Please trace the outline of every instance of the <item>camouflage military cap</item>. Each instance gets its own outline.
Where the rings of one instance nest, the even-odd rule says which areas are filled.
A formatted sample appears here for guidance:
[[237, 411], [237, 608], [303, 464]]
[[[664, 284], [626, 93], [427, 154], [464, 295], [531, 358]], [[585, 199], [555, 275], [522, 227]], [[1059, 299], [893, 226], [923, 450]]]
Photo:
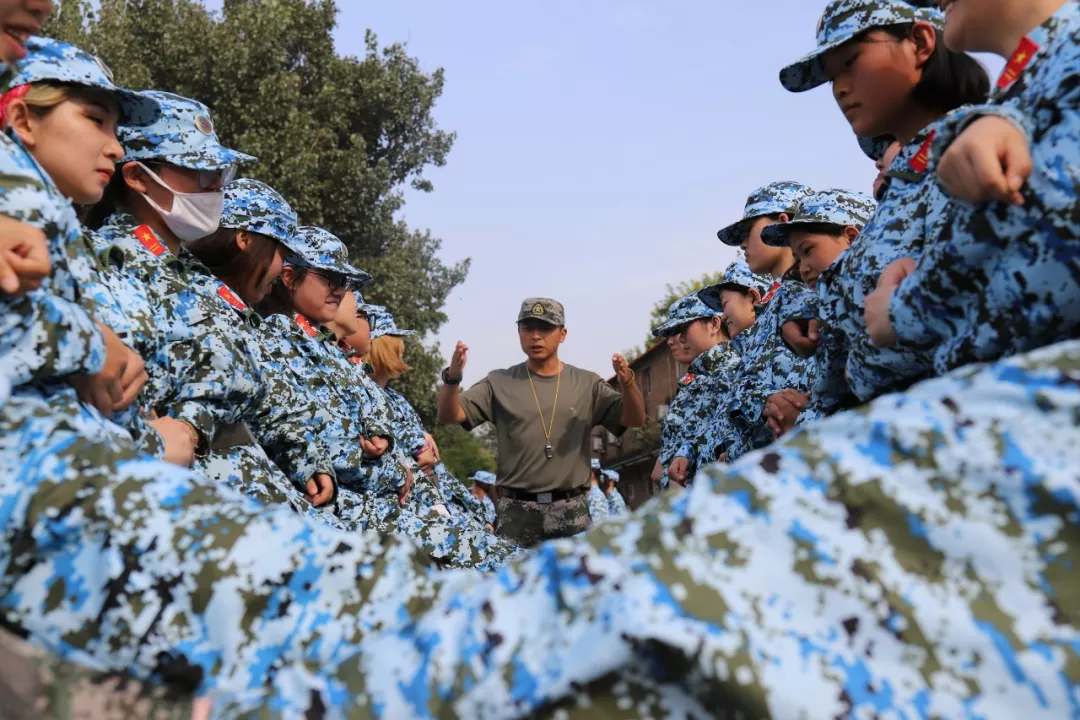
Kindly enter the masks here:
[[939, 10], [932, 8], [916, 7], [902, 0], [833, 0], [827, 6], [819, 22], [817, 33], [817, 46], [814, 51], [780, 71], [780, 82], [790, 92], [803, 92], [829, 82], [821, 62], [824, 55], [870, 29], [919, 22], [928, 22], [939, 30], [944, 30], [944, 16]]
[[874, 138], [857, 137], [860, 148], [868, 158], [877, 161], [884, 157], [890, 145], [894, 142], [894, 138], [890, 136], [881, 136]]
[[718, 231], [717, 238], [726, 245], [736, 247], [742, 245], [746, 239], [750, 221], [763, 216], [781, 213], [791, 213], [802, 199], [813, 192], [810, 188], [800, 183], [789, 181], [778, 181], [756, 189], [747, 198], [742, 219]]
[[607, 479], [613, 481], [617, 483], [620, 479], [620, 476], [618, 472], [613, 470], [602, 470], [602, 476]]
[[357, 315], [358, 317], [362, 315], [371, 319], [383, 307], [368, 303], [367, 303], [359, 290], [354, 291], [357, 308]]
[[528, 320], [538, 320], [560, 327], [565, 325], [565, 311], [562, 304], [549, 298], [528, 298], [522, 303], [517, 320], [518, 323]]
[[876, 203], [869, 195], [847, 190], [832, 189], [819, 192], [804, 200], [799, 206], [790, 222], [771, 225], [762, 231], [762, 241], [769, 245], [779, 247], [788, 246], [791, 232], [798, 230], [800, 225], [821, 224], [835, 225], [840, 227], [851, 226], [861, 229], [873, 215], [876, 209]]
[[494, 473], [487, 471], [477, 471], [469, 478], [474, 481], [492, 485], [496, 484], [497, 479]]
[[669, 337], [675, 334], [678, 328], [696, 320], [715, 317], [721, 314], [703, 302], [696, 292], [673, 302], [669, 309], [667, 322], [652, 330], [653, 337]]
[[370, 336], [372, 340], [385, 336], [401, 337], [415, 335], [417, 331], [399, 329], [392, 314], [386, 307], [374, 305], [366, 305], [368, 319], [371, 331]]
[[137, 160], [149, 160], [162, 162], [184, 168], [199, 170], [221, 170], [247, 162], [256, 161], [254, 157], [225, 147], [219, 142], [208, 108], [200, 102], [162, 91], [147, 91], [139, 94], [157, 102], [161, 105], [161, 115], [157, 121], [144, 127], [121, 125], [118, 129], [117, 136], [125, 151], [122, 163]]
[[224, 190], [224, 208], [220, 224], [222, 227], [248, 231], [261, 234], [279, 241], [291, 250], [296, 251], [292, 246], [298, 225], [298, 219], [296, 213], [282, 196], [269, 186], [257, 180], [242, 178], [227, 185]]
[[369, 274], [351, 265], [348, 261], [348, 252], [343, 242], [336, 236], [321, 228], [309, 226], [299, 226], [294, 240], [290, 247], [294, 253], [288, 263], [313, 269], [337, 273], [345, 276], [360, 286], [367, 285], [372, 279]]
[[597, 458], [592, 458], [590, 464], [592, 470], [601, 470], [601, 465], [600, 460]]
[[19, 70], [9, 85], [15, 87], [48, 81], [78, 85], [104, 91], [112, 95], [119, 105], [121, 123], [134, 126], [144, 126], [155, 122], [161, 117], [162, 109], [157, 100], [133, 91], [117, 87], [113, 82], [113, 73], [104, 62], [95, 56], [71, 44], [54, 39], [34, 36], [26, 41], [27, 56], [19, 63]]
[[699, 291], [698, 296], [704, 303], [718, 313], [723, 311], [720, 294], [724, 289], [740, 288], [757, 291], [763, 297], [768, 291], [771, 285], [768, 279], [752, 272], [744, 260], [737, 260], [729, 265], [725, 270], [719, 283]]

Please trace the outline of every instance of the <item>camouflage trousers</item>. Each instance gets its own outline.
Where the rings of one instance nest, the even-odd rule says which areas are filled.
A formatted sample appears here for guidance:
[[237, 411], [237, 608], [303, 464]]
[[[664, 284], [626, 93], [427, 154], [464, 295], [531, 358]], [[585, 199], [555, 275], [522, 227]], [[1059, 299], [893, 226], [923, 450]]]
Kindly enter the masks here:
[[546, 540], [568, 537], [582, 533], [590, 527], [591, 523], [588, 500], [586, 494], [575, 497], [544, 504], [535, 502], [502, 497], [497, 500], [496, 505], [499, 522], [499, 534], [514, 541], [519, 547], [528, 548]]
[[1080, 712], [1080, 517], [1080, 342], [1070, 342], [988, 366], [972, 367], [804, 427], [727, 467], [706, 467], [686, 492], [655, 498], [636, 514], [600, 524], [586, 535], [544, 544], [490, 578], [445, 576], [435, 604], [407, 630], [367, 637], [361, 662], [371, 703], [386, 717], [519, 717], [537, 713], [567, 716], [920, 717], [1069, 718]]

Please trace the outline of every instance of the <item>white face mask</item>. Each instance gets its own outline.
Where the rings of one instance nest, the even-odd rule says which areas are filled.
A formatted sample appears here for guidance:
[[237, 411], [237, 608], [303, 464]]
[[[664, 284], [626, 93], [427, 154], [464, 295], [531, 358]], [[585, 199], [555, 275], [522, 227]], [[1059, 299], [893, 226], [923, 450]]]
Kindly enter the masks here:
[[193, 241], [212, 234], [219, 228], [224, 206], [224, 191], [210, 192], [184, 193], [173, 190], [151, 170], [141, 163], [137, 163], [161, 186], [173, 195], [172, 211], [165, 211], [146, 194], [141, 194], [151, 206], [158, 212], [169, 229], [183, 242]]

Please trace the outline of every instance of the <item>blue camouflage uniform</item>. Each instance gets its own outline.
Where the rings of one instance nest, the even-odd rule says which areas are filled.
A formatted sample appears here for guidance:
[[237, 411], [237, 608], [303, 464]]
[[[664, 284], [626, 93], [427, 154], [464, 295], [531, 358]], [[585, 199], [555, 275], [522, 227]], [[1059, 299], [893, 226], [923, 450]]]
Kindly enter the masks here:
[[[831, 314], [835, 305], [830, 304], [831, 294], [817, 287], [818, 294], [804, 294], [784, 299], [778, 310], [780, 326], [789, 321], [817, 319], [822, 321], [821, 335], [824, 339], [814, 355], [818, 372], [816, 380], [809, 389], [810, 401], [799, 420], [803, 421], [834, 412], [841, 407], [848, 395], [843, 386], [837, 387], [837, 383], [845, 383], [844, 339], [851, 336], [837, 326], [845, 322], [850, 329], [855, 321], [840, 315]], [[817, 192], [801, 201], [790, 222], [772, 225], [762, 231], [762, 241], [776, 247], [788, 247], [791, 233], [801, 225], [824, 225], [839, 228], [851, 226], [861, 231], [875, 211], [876, 202], [867, 195], [853, 191], [832, 189]], [[819, 276], [818, 283], [827, 276], [834, 283], [829, 287], [847, 286], [851, 279], [844, 274], [845, 258], [854, 251], [859, 261], [865, 256], [861, 254], [863, 238], [862, 234]], [[862, 336], [867, 337], [863, 323]], [[854, 312], [854, 308], [847, 307], [847, 312]]]
[[[932, 173], [927, 173], [929, 146], [937, 131], [934, 123], [917, 133], [900, 152], [886, 173], [888, 190], [871, 221], [863, 229], [857, 242], [817, 279], [816, 288], [820, 303], [823, 342], [816, 354], [817, 378], [812, 396], [818, 411], [827, 414], [906, 386], [933, 373], [932, 347], [901, 343], [891, 348], [877, 348], [869, 341], [864, 318], [865, 297], [875, 290], [881, 273], [890, 263], [904, 257], [919, 257], [926, 239], [935, 236], [937, 227], [947, 215], [950, 205]], [[828, 5], [822, 17], [817, 36], [818, 49], [780, 72], [781, 83], [789, 90], [802, 93], [828, 82], [820, 65], [822, 55], [869, 30], [915, 22], [927, 22], [940, 31], [944, 28], [944, 15], [935, 8], [915, 8], [898, 0], [839, 0]], [[874, 160], [882, 156], [890, 138], [872, 140], [860, 137], [860, 145]]]
[[[489, 493], [485, 492], [482, 503], [485, 522], [493, 527], [497, 524], [497, 510], [494, 502]], [[494, 473], [487, 471], [478, 471], [470, 478], [475, 482], [480, 482], [485, 483], [494, 488], [497, 483], [497, 478]]]
[[[723, 342], [694, 358], [684, 376], [680, 379], [675, 396], [671, 401], [662, 428], [660, 452], [658, 458], [664, 469], [659, 482], [661, 488], [666, 488], [669, 483], [667, 468], [678, 456], [688, 459], [687, 482], [691, 481], [697, 468], [715, 461], [715, 449], [708, 447], [708, 430], [713, 418], [718, 411], [718, 398], [729, 397], [731, 380], [739, 367], [739, 358], [729, 342]], [[667, 321], [652, 331], [654, 337], [671, 337], [694, 321], [722, 316], [720, 312], [705, 304], [696, 292], [674, 302], [669, 309]]]
[[[417, 499], [429, 498], [430, 503], [440, 505], [447, 513], [440, 522], [451, 526], [456, 548], [454, 552], [461, 558], [469, 558], [468, 563], [486, 568], [493, 567], [518, 550], [516, 545], [510, 540], [487, 530], [488, 521], [483, 506], [442, 463], [438, 462], [432, 469], [431, 479], [435, 481], [434, 492], [429, 495], [417, 494]], [[395, 437], [414, 438], [408, 446], [415, 458], [428, 444], [420, 416], [403, 395], [389, 387], [381, 388], [368, 377], [367, 382], [382, 392], [390, 409]], [[372, 342], [383, 336], [405, 337], [414, 335], [415, 331], [399, 329], [392, 314], [384, 307], [364, 303], [361, 307], [370, 324]], [[421, 473], [419, 466], [414, 464], [413, 469], [414, 475]], [[427, 515], [430, 509], [425, 507], [422, 512]]]
[[988, 104], [958, 110], [939, 126], [929, 158], [931, 172], [954, 138], [971, 122], [983, 116], [999, 116], [1013, 123], [1027, 137], [1034, 169], [1021, 191], [1025, 200], [1022, 207], [993, 202], [978, 206], [952, 199], [952, 214], [922, 255], [914, 272], [903, 280], [889, 303], [891, 319], [900, 343], [916, 343], [935, 347], [935, 369], [938, 374], [973, 361], [990, 360], [1076, 336], [1080, 326], [1080, 264], [1076, 204], [1080, 180], [1080, 118], [1076, 111], [1080, 73], [1080, 6], [1066, 1], [1054, 15], [1024, 38], [1003, 73]]
[[[313, 434], [319, 410], [314, 401], [291, 383], [283, 368], [268, 357], [262, 337], [268, 329], [253, 311], [182, 246], [175, 256], [152, 228], [123, 213], [117, 213], [94, 236], [100, 251], [123, 256], [117, 270], [124, 283], [114, 289], [121, 306], [143, 307], [146, 300], [163, 315], [136, 334], [142, 339], [156, 332], [151, 341], [135, 344], [145, 355], [152, 379], [142, 401], [158, 413], [188, 422], [199, 432], [201, 449], [194, 466], [200, 473], [269, 503], [284, 503], [333, 525], [340, 525], [331, 508], [314, 509], [302, 494], [308, 481], [315, 473], [334, 474], [332, 464]], [[147, 127], [121, 126], [119, 134], [125, 146], [125, 161], [155, 160], [194, 170], [230, 172], [235, 163], [248, 158], [219, 144], [205, 105], [167, 93], [145, 93], [163, 107], [162, 118]], [[239, 192], [231, 207], [234, 224], [260, 213], [256, 230], [281, 243], [296, 227], [295, 215], [281, 197], [253, 199], [250, 192]]]
[[[804, 364], [789, 361], [789, 356], [796, 357], [781, 339], [774, 303], [783, 301], [780, 282], [770, 285], [767, 279], [750, 271], [745, 262], [740, 260], [727, 267], [719, 283], [698, 293], [702, 301], [717, 311], [721, 311], [720, 294], [723, 289], [733, 287], [756, 290], [764, 301], [756, 307], [755, 324], [731, 339], [728, 351], [739, 358], [738, 370], [732, 374], [714, 376], [712, 393], [716, 403], [716, 410], [704, 432], [709, 460], [722, 453], [730, 460], [749, 450], [752, 436], [746, 406], [748, 400], [759, 394], [762, 411], [765, 399], [777, 390], [766, 391], [781, 380], [802, 372]], [[774, 332], [770, 333], [759, 328], [764, 317]], [[747, 366], [747, 357], [754, 361]]]
[[[806, 392], [814, 377], [815, 361], [798, 357], [784, 342], [780, 333], [782, 311], [789, 306], [799, 306], [814, 293], [792, 271], [776, 281], [765, 295], [754, 326], [732, 340], [732, 346], [741, 359], [739, 378], [733, 385], [728, 406], [731, 420], [731, 432], [723, 443], [728, 461], [751, 449], [766, 445], [775, 438], [762, 415], [768, 397], [787, 387]], [[756, 218], [784, 213], [790, 216], [800, 201], [812, 192], [807, 186], [791, 181], [779, 181], [757, 188], [747, 198], [742, 219], [718, 231], [717, 236], [727, 246], [740, 246], [745, 242], [751, 222]], [[706, 292], [701, 297], [720, 310], [718, 293]]]
[[[622, 496], [617, 487], [613, 487], [609, 491], [605, 491], [606, 500], [608, 507], [608, 517], [615, 518], [629, 513], [629, 510]], [[617, 484], [620, 479], [619, 472], [612, 470], [604, 470], [602, 474], [605, 479]]]
[[[384, 393], [368, 375], [363, 365], [354, 364], [330, 330], [318, 327], [302, 315], [273, 314], [267, 320], [272, 330], [265, 340], [273, 357], [297, 376], [295, 381], [308, 387], [321, 406], [329, 410], [329, 421], [317, 429], [318, 436], [329, 452], [340, 485], [366, 500], [348, 520], [359, 522], [361, 527], [396, 533], [414, 540], [442, 564], [488, 570], [497, 566], [516, 548], [485, 532], [463, 532], [464, 517], [453, 517], [434, 481], [418, 471], [395, 421], [394, 413]], [[366, 284], [371, 277], [348, 263], [348, 253], [341, 240], [324, 229], [304, 226], [298, 229], [291, 247], [290, 265], [343, 275], [356, 285]], [[387, 437], [391, 447], [378, 459], [364, 458], [358, 440], [362, 437]], [[403, 503], [399, 501], [399, 493], [411, 473], [414, 485]], [[423, 443], [422, 429], [409, 431]]]
[[609, 505], [606, 497], [603, 491], [596, 485], [592, 485], [587, 494], [587, 499], [588, 509], [591, 520], [594, 524], [600, 521], [607, 519], [609, 515]]

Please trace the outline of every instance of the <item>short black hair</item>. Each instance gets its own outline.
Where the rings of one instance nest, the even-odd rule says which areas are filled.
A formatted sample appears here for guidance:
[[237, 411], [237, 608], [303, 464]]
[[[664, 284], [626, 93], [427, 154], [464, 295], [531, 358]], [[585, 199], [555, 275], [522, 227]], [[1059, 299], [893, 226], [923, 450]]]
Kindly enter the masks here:
[[[986, 70], [980, 62], [967, 53], [951, 51], [947, 48], [942, 31], [935, 28], [936, 43], [933, 53], [923, 69], [922, 77], [913, 92], [913, 99], [927, 109], [945, 114], [964, 105], [984, 103], [988, 99], [990, 91], [990, 79]], [[880, 30], [899, 40], [910, 38], [916, 23], [905, 23], [875, 29]]]
[[821, 222], [819, 223], [799, 223], [790, 227], [790, 233], [801, 232], [811, 234], [820, 234], [838, 238], [843, 235], [845, 226], [833, 223]]

